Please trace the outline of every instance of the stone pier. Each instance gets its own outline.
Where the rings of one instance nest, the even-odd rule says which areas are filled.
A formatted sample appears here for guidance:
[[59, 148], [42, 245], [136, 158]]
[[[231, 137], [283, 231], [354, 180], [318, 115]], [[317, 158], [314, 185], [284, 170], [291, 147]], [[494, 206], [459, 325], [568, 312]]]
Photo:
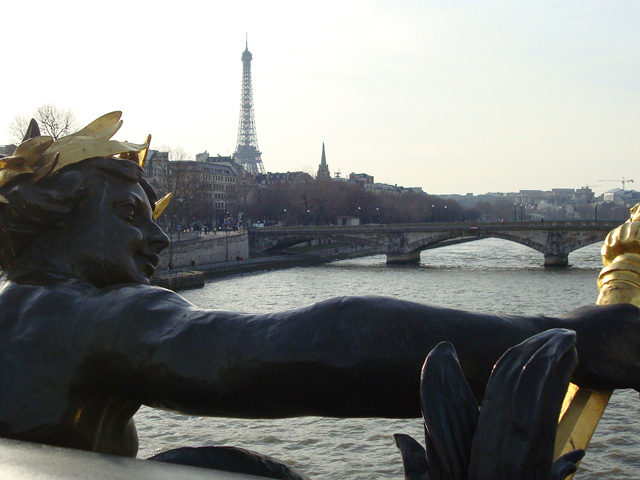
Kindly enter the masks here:
[[418, 264], [420, 261], [420, 250], [416, 250], [406, 253], [387, 253], [386, 256], [387, 260], [386, 261], [387, 264]]
[[544, 254], [544, 267], [564, 267], [568, 266], [568, 255], [564, 254]]

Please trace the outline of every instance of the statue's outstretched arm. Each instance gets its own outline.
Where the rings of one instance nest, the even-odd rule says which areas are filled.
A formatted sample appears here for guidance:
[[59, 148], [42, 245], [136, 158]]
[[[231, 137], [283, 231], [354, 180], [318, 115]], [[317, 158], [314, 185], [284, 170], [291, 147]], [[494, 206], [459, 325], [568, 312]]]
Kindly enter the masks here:
[[440, 341], [448, 340], [456, 345], [464, 371], [472, 387], [485, 385], [494, 363], [506, 349], [536, 333], [558, 325], [559, 319], [537, 318], [506, 318], [432, 307], [411, 302], [379, 297], [352, 297], [333, 299], [304, 308], [271, 314], [253, 315], [198, 309], [177, 295], [164, 290], [141, 286], [131, 288], [127, 293], [135, 300], [121, 313], [125, 318], [117, 321], [120, 330], [102, 371], [116, 377], [109, 380], [133, 400], [146, 404], [201, 415], [256, 417], [275, 417], [304, 415], [409, 417], [419, 415], [419, 373], [426, 354]]

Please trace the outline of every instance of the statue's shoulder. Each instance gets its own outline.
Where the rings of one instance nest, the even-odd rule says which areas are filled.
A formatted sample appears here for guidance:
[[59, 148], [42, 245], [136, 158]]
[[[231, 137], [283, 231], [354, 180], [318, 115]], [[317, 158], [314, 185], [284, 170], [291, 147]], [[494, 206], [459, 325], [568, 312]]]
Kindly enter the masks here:
[[107, 298], [113, 300], [117, 299], [118, 302], [130, 302], [134, 304], [138, 304], [146, 302], [173, 302], [191, 305], [187, 300], [174, 292], [165, 288], [146, 284], [118, 284], [111, 286], [94, 290], [91, 295], [97, 299], [102, 299]]
[[63, 298], [67, 298], [71, 296], [86, 296], [96, 289], [89, 285], [72, 279], [51, 281], [52, 280], [36, 281], [32, 281], [28, 279], [19, 278], [15, 279], [2, 275], [0, 278], [0, 300], [14, 302], [28, 299], [31, 301], [36, 301], [49, 300], [56, 297]]
[[33, 331], [37, 331], [40, 337], [49, 335], [64, 336], [73, 332], [90, 342], [97, 332], [104, 338], [121, 333], [135, 327], [136, 331], [147, 328], [156, 328], [163, 324], [172, 320], [177, 314], [193, 306], [174, 292], [158, 287], [141, 284], [124, 284], [101, 288], [73, 279], [44, 284], [24, 283], [4, 280], [0, 280], [0, 328], [6, 329], [21, 328], [26, 325]]
[[128, 308], [145, 304], [156, 304], [160, 302], [179, 303], [189, 303], [174, 292], [160, 287], [142, 284], [121, 284], [102, 288], [98, 288], [86, 282], [72, 278], [47, 279], [39, 281], [28, 281], [23, 278], [17, 279], [9, 279], [5, 276], [0, 276], [0, 305], [12, 305], [16, 307], [28, 305], [32, 307], [38, 305], [45, 305], [49, 308], [59, 308], [63, 310], [93, 308], [103, 305], [108, 305], [112, 308]]

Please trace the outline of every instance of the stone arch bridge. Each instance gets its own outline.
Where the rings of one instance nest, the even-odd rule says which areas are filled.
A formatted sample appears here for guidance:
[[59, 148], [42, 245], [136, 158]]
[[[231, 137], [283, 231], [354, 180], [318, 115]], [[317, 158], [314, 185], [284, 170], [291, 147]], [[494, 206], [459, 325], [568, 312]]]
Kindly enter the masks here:
[[363, 244], [372, 247], [377, 254], [381, 251], [386, 252], [388, 264], [402, 264], [419, 263], [420, 251], [432, 248], [488, 238], [498, 238], [522, 244], [540, 252], [544, 255], [544, 266], [567, 266], [569, 253], [587, 245], [603, 241], [608, 232], [619, 225], [621, 221], [551, 221], [547, 222], [452, 223], [403, 224], [343, 226], [282, 226], [263, 228], [253, 228], [249, 230], [250, 251], [277, 251], [305, 242], [330, 239], [356, 244]]

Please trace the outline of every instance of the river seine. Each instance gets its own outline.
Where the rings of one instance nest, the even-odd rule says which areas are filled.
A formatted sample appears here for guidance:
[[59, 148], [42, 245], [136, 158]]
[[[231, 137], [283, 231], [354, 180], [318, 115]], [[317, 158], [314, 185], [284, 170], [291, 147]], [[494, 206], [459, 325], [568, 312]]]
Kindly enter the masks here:
[[[591, 245], [569, 255], [570, 268], [544, 269], [542, 254], [521, 245], [496, 239], [480, 241], [422, 252], [420, 265], [414, 266], [386, 266], [384, 255], [343, 261], [318, 266], [290, 269], [225, 278], [207, 283], [203, 289], [187, 291], [181, 294], [200, 307], [251, 312], [268, 312], [298, 307], [335, 296], [348, 295], [382, 295], [479, 312], [519, 315], [535, 314], [558, 315], [584, 305], [594, 304], [597, 297], [596, 279], [601, 266], [598, 245]], [[233, 445], [268, 454], [294, 466], [314, 479], [368, 480], [378, 478], [402, 480], [403, 476], [400, 456], [393, 442], [393, 433], [407, 433], [424, 445], [421, 419], [343, 419], [308, 417], [277, 420], [255, 420], [180, 416], [143, 407], [136, 416], [140, 439], [140, 457], [145, 458], [161, 451], [182, 446]], [[576, 476], [577, 479], [625, 479], [640, 478], [640, 401], [635, 391], [624, 390], [615, 392]]]

